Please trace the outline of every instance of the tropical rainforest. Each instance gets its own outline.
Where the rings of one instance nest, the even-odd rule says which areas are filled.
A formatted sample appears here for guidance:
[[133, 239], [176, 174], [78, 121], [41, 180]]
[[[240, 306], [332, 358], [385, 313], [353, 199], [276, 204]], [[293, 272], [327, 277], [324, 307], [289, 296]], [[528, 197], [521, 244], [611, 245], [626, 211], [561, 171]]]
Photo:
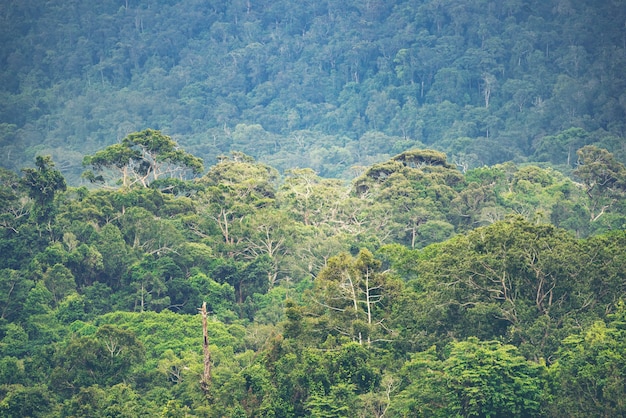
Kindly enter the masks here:
[[0, 6], [0, 417], [620, 417], [626, 415], [626, 51], [626, 8], [622, 1], [449, 0], [341, 1], [190, 0], [9, 1]]

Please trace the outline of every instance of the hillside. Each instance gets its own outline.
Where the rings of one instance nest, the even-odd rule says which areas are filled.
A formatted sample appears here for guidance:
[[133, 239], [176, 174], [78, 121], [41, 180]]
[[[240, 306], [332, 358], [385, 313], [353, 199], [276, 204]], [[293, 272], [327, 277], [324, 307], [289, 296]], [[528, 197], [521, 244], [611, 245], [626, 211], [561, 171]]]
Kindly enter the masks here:
[[35, 155], [50, 154], [71, 184], [79, 184], [82, 157], [145, 128], [160, 129], [210, 165], [220, 155], [239, 150], [282, 171], [292, 167], [311, 168], [324, 177], [353, 178], [352, 166], [367, 166], [409, 149], [424, 146], [446, 152], [453, 163], [469, 168], [511, 161], [548, 162], [566, 171], [576, 164], [575, 150], [590, 143], [609, 150], [624, 162], [626, 52], [624, 26], [626, 11], [621, 2], [512, 0], [504, 2], [446, 0], [346, 1], [293, 2], [284, 0], [214, 1], [103, 0], [99, 2], [12, 0], [0, 4], [0, 165], [15, 170], [30, 164]]

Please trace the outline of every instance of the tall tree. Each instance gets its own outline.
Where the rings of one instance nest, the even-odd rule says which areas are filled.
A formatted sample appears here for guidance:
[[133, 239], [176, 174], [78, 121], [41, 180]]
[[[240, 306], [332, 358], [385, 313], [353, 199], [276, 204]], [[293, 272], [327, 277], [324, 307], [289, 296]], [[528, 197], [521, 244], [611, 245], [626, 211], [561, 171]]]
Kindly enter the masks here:
[[54, 198], [57, 192], [66, 190], [67, 186], [64, 178], [60, 171], [54, 169], [55, 165], [50, 156], [36, 156], [36, 168], [26, 168], [22, 169], [24, 176], [21, 183], [27, 188], [29, 196], [35, 201], [35, 208], [34, 213], [36, 221], [47, 221], [52, 215]]
[[375, 258], [369, 250], [363, 248], [356, 257], [343, 253], [328, 260], [327, 266], [321, 271], [315, 281], [312, 293], [313, 302], [326, 318], [322, 323], [331, 327], [330, 333], [347, 337], [361, 345], [369, 346], [373, 343], [391, 341], [392, 333], [385, 323], [387, 314], [391, 307], [400, 285], [387, 272], [381, 271], [381, 262]]
[[582, 181], [585, 187], [589, 200], [589, 210], [592, 222], [597, 220], [620, 199], [623, 198], [626, 192], [626, 168], [623, 164], [616, 160], [613, 154], [604, 149], [590, 145], [584, 147], [577, 151], [579, 161], [579, 165], [574, 172]]
[[[101, 172], [107, 169], [117, 171], [122, 175], [121, 181], [122, 187], [129, 187], [138, 183], [145, 187], [162, 177], [184, 179], [186, 174], [190, 173], [195, 175], [203, 172], [203, 163], [201, 159], [190, 154], [181, 149], [176, 142], [166, 135], [157, 130], [147, 129], [140, 132], [131, 133], [123, 139], [121, 143], [112, 145], [92, 155], [87, 155], [83, 161], [83, 165], [93, 167], [96, 171]], [[106, 179], [101, 175], [96, 176], [93, 172], [89, 171], [84, 174], [91, 181], [103, 181]]]

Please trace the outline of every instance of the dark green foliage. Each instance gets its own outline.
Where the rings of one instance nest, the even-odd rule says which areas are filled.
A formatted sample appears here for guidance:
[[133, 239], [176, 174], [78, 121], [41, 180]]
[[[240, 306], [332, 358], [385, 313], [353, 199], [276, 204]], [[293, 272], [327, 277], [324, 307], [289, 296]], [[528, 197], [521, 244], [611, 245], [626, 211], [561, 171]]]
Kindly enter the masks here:
[[8, 418], [29, 417], [45, 417], [50, 415], [54, 408], [54, 403], [53, 398], [47, 387], [41, 385], [33, 386], [23, 386], [18, 383], [13, 385], [5, 385], [0, 388], [0, 412], [3, 416]]
[[33, 211], [35, 219], [39, 222], [47, 221], [52, 215], [55, 193], [65, 191], [67, 186], [64, 178], [60, 171], [56, 170], [50, 156], [38, 156], [36, 159], [36, 169], [28, 168], [23, 169], [24, 175], [21, 181], [24, 186], [27, 190], [30, 197], [34, 200], [35, 204]]
[[[41, 7], [12, 0], [3, 5], [4, 24], [0, 30], [0, 96], [0, 164], [16, 171], [38, 153], [51, 154], [74, 185], [78, 182], [82, 158], [89, 154], [96, 165], [124, 166], [134, 158], [136, 174], [152, 172], [153, 163], [137, 156], [143, 137], [125, 139], [129, 133], [153, 127], [169, 134], [188, 150], [209, 162], [233, 150], [243, 151], [278, 168], [311, 167], [323, 176], [349, 178], [354, 165], [369, 165], [423, 144], [448, 152], [458, 164], [469, 168], [528, 158], [573, 167], [576, 149], [591, 144], [605, 147], [623, 158], [624, 118], [624, 45], [622, 37], [624, 11], [619, 2], [583, 2], [553, 5], [535, 0], [486, 4], [478, 0], [441, 4], [437, 1], [331, 2], [293, 4], [288, 0], [226, 3], [183, 1], [177, 3], [146, 0], [130, 3], [103, 0], [97, 6], [55, 0]], [[197, 170], [197, 161], [173, 150], [164, 158]], [[101, 173], [90, 173], [89, 180], [97, 180]], [[132, 149], [115, 143], [132, 142]], [[105, 155], [95, 153], [108, 146]]]
[[102, 325], [94, 335], [75, 338], [58, 354], [58, 365], [55, 369], [51, 378], [56, 390], [62, 393], [67, 391], [73, 393], [79, 388], [95, 385], [110, 386], [123, 382], [128, 378], [131, 367], [143, 360], [145, 354], [145, 350], [132, 331], [125, 330], [109, 325]]

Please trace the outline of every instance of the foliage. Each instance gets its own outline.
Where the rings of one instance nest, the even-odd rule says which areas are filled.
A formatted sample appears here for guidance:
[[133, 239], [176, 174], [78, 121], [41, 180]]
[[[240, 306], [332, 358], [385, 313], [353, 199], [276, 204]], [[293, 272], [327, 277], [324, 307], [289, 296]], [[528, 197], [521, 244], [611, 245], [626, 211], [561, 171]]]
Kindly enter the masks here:
[[[441, 152], [416, 148], [366, 168], [352, 184], [322, 178], [310, 169], [294, 169], [282, 177], [275, 169], [239, 152], [224, 158], [199, 179], [179, 179], [181, 193], [137, 184], [119, 188], [63, 188], [64, 180], [49, 158], [40, 170], [24, 171], [24, 177], [2, 172], [0, 178], [0, 247], [3, 251], [0, 274], [0, 409], [2, 416], [395, 416], [503, 416], [622, 415], [623, 300], [626, 294], [626, 232], [614, 229], [626, 216], [619, 198], [623, 168], [606, 149], [582, 148], [580, 166], [573, 172], [583, 183], [577, 183], [550, 167], [509, 163], [461, 171]], [[197, 308], [207, 302], [207, 338], [211, 369], [209, 383], [199, 384], [205, 373], [202, 321]], [[42, 201], [26, 183], [26, 178], [44, 182], [52, 177], [58, 186]], [[592, 216], [595, 200], [608, 205], [600, 217]], [[45, 205], [46, 217], [27, 216]]]
[[542, 378], [546, 368], [527, 361], [518, 352], [515, 347], [492, 341], [480, 341], [474, 337], [463, 341], [450, 343], [443, 361], [438, 359], [434, 349], [418, 354], [404, 366], [403, 372], [408, 383], [398, 395], [398, 403], [394, 405], [394, 412], [400, 416], [413, 416], [506, 417], [529, 417], [541, 415], [541, 405], [544, 382]]
[[[86, 156], [83, 161], [84, 166], [93, 166], [98, 172], [107, 169], [116, 169], [122, 173], [121, 185], [125, 188], [129, 187], [138, 182], [145, 187], [164, 176], [182, 179], [186, 170], [194, 174], [200, 174], [203, 170], [202, 160], [180, 149], [175, 141], [158, 131], [149, 129], [140, 132], [132, 133], [125, 137], [121, 143], [112, 145], [92, 155]], [[91, 181], [105, 181], [102, 176], [96, 176], [91, 172], [86, 172], [85, 176]]]
[[[548, 2], [515, 0], [487, 5], [482, 1], [448, 1], [318, 2], [294, 5], [287, 0], [219, 3], [188, 0], [177, 2], [103, 0], [97, 5], [58, 1], [48, 2], [45, 7], [13, 0], [1, 7], [6, 21], [1, 30], [0, 135], [1, 165], [17, 171], [37, 154], [51, 154], [71, 184], [78, 184], [82, 158], [108, 146], [110, 161], [126, 164], [129, 150], [119, 143], [130, 133], [153, 127], [172, 136], [183, 147], [208, 162], [232, 151], [242, 151], [281, 170], [310, 167], [325, 177], [352, 178], [352, 166], [368, 166], [410, 149], [426, 145], [447, 152], [455, 163], [469, 169], [516, 159], [549, 162], [568, 170], [574, 166], [576, 149], [591, 144], [613, 151], [624, 162], [623, 38], [624, 9], [619, 2]], [[141, 178], [151, 170], [150, 164], [140, 168]]]

